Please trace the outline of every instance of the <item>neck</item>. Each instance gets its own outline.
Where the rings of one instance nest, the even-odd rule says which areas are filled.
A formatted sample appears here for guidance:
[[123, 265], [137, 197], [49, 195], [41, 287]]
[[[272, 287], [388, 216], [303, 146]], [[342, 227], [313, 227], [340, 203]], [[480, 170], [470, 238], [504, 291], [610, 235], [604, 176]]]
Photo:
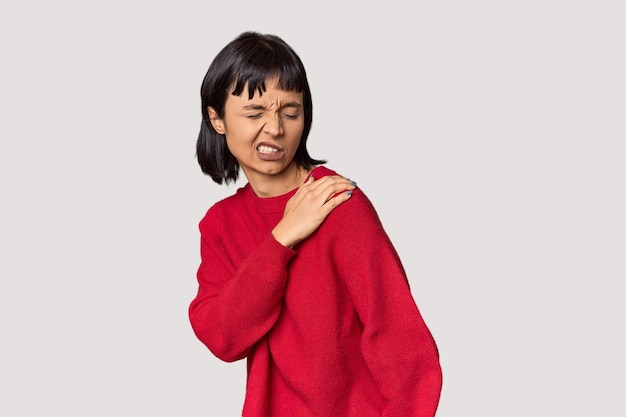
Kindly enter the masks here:
[[278, 174], [268, 175], [254, 175], [246, 176], [250, 185], [257, 196], [263, 198], [275, 197], [286, 193], [302, 185], [307, 176], [310, 171], [293, 164], [291, 167]]

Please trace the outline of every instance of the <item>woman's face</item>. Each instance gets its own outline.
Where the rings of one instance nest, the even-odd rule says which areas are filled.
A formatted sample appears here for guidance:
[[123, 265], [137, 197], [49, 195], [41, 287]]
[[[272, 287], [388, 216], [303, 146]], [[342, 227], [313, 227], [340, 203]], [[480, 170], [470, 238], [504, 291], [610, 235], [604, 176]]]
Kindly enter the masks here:
[[293, 159], [300, 142], [304, 126], [303, 93], [280, 90], [274, 78], [265, 82], [267, 89], [261, 96], [257, 90], [252, 98], [248, 100], [247, 85], [240, 96], [229, 95], [226, 101], [223, 118], [219, 119], [214, 111], [209, 107], [209, 116], [214, 127], [218, 133], [225, 135], [228, 148], [239, 163], [249, 182], [266, 181], [272, 177], [288, 176], [296, 167]]

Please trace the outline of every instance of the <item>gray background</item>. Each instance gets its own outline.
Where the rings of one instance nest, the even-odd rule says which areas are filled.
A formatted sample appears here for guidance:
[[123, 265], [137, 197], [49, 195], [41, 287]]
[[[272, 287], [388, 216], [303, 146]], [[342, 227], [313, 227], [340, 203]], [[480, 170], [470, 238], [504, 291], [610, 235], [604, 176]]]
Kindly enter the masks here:
[[199, 260], [198, 222], [210, 204], [233, 192], [236, 187], [219, 187], [201, 174], [193, 155], [200, 119], [199, 84], [214, 54], [241, 31], [251, 29], [280, 35], [298, 51], [308, 70], [316, 112], [309, 146], [313, 157], [329, 159], [329, 166], [356, 181], [372, 200], [405, 265], [416, 300], [439, 345], [445, 381], [438, 416], [624, 416], [624, 319], [625, 237], [624, 166], [625, 112], [624, 13], [616, 1], [544, 1], [514, 2], [480, 1], [417, 2], [386, 1], [370, 7], [362, 2], [238, 2], [58, 1], [4, 2], [0, 9], [0, 112], [1, 255], [0, 270], [0, 416], [239, 416], [244, 394], [245, 362], [226, 364], [214, 358], [194, 336], [186, 318], [187, 307], [196, 291], [195, 273]]

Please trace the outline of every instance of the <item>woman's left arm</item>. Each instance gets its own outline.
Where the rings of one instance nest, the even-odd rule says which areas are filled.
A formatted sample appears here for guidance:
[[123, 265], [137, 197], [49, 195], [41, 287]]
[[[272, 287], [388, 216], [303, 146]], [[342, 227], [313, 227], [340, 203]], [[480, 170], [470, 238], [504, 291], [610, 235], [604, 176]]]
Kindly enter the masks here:
[[343, 209], [349, 210], [351, 219], [349, 233], [343, 233], [338, 238], [338, 250], [350, 255], [338, 264], [364, 328], [362, 339], [362, 354], [386, 402], [385, 416], [434, 417], [438, 405], [442, 383], [442, 375], [436, 343], [423, 319], [411, 293], [405, 271], [397, 253], [383, 228], [378, 216], [367, 197], [358, 189], [354, 192], [351, 203]]

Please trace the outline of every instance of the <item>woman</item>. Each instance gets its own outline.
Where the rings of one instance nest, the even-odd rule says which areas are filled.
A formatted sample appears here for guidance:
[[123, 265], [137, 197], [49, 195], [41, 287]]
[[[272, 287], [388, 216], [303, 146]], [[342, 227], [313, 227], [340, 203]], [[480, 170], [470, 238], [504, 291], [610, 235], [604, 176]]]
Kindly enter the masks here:
[[233, 195], [213, 205], [200, 222], [201, 263], [197, 274], [199, 289], [188, 311], [194, 332], [216, 357], [228, 362], [247, 358], [247, 383], [243, 417], [290, 417], [309, 416], [374, 417], [435, 416], [441, 389], [441, 372], [437, 347], [414, 302], [401, 261], [384, 230], [371, 203], [355, 183], [324, 166], [326, 161], [313, 159], [305, 147], [312, 122], [312, 101], [304, 66], [295, 51], [279, 37], [247, 31], [226, 45], [211, 63], [201, 87], [203, 121], [197, 143], [197, 156], [201, 169], [218, 184], [236, 182], [241, 168], [248, 182]]

